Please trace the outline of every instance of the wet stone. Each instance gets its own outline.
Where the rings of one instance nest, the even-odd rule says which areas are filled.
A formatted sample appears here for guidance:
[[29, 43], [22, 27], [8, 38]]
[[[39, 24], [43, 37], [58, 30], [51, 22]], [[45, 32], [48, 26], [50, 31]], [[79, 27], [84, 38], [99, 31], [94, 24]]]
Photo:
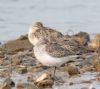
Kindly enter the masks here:
[[15, 86], [15, 83], [9, 78], [5, 79], [5, 80], [0, 86], [1, 88], [0, 89], [10, 89]]
[[22, 61], [21, 60], [17, 55], [13, 55], [15, 56], [12, 56], [12, 65], [15, 66], [21, 64]]
[[17, 83], [16, 88], [17, 89], [40, 89], [34, 85], [34, 82], [33, 84], [31, 83]]

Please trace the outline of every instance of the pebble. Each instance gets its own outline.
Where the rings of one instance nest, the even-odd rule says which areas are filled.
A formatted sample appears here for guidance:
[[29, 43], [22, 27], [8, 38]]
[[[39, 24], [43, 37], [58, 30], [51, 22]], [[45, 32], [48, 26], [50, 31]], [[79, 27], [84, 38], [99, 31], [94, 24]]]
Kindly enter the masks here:
[[15, 83], [11, 80], [13, 79], [8, 78], [6, 79], [5, 80], [0, 86], [1, 88], [0, 89], [10, 89], [15, 86]]
[[70, 76], [76, 75], [80, 73], [78, 69], [75, 65], [70, 63], [69, 65], [68, 63], [67, 69], [68, 67], [68, 72]]
[[17, 89], [40, 89], [38, 87], [33, 84], [35, 83], [31, 84], [33, 83], [17, 83], [16, 88]]
[[20, 66], [16, 69], [17, 73], [22, 74], [24, 74], [28, 72], [27, 67], [25, 66]]
[[12, 58], [12, 64], [13, 66], [20, 65], [22, 61], [18, 55], [13, 55]]

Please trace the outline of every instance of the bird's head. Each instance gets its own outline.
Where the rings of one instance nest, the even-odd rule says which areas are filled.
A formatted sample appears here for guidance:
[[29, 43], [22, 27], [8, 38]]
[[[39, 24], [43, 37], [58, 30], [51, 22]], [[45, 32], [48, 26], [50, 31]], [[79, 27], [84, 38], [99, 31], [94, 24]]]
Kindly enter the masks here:
[[43, 27], [43, 23], [41, 22], [37, 22], [33, 25], [39, 27]]

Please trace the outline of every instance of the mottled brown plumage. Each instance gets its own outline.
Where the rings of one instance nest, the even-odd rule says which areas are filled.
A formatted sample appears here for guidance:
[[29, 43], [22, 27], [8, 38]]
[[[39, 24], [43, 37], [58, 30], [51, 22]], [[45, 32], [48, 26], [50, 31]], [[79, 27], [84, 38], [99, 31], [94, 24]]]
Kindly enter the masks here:
[[40, 39], [39, 38], [39, 42], [34, 46], [34, 52], [35, 56], [43, 65], [52, 66], [58, 66], [62, 65], [62, 64], [67, 62], [69, 61], [73, 61], [77, 58], [75, 57], [79, 57], [78, 56], [76, 53], [69, 49], [65, 49], [59, 44], [55, 42], [56, 43], [48, 41], [48, 39], [44, 38]]
[[49, 40], [50, 42], [59, 44], [62, 48], [68, 50], [66, 51], [70, 50], [71, 53], [75, 52], [76, 54], [80, 54], [84, 52], [85, 54], [85, 49], [86, 51], [85, 47], [81, 47], [83, 46], [79, 44], [79, 42], [72, 37], [68, 36], [65, 36], [59, 32], [54, 29], [49, 28], [44, 26], [43, 25], [41, 22], [36, 22], [35, 25], [32, 25], [29, 31], [28, 37], [30, 42], [34, 45], [36, 45], [38, 42], [40, 38], [45, 38]]
[[56, 43], [48, 43], [46, 46], [45, 50], [46, 50], [48, 54], [54, 57], [62, 57], [71, 55], [75, 55], [75, 52], [74, 52], [69, 49], [65, 49], [60, 45]]

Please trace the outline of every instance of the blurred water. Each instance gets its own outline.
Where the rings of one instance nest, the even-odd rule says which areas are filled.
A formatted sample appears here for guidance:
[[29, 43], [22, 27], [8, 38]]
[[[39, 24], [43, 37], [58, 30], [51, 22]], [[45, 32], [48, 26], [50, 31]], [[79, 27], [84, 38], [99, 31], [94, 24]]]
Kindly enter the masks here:
[[37, 21], [43, 21], [46, 26], [53, 27], [64, 33], [67, 32], [68, 29], [73, 29], [73, 30], [75, 33], [79, 31], [85, 31], [91, 33], [95, 33], [100, 32], [100, 0], [0, 0], [0, 41], [8, 40], [13, 39], [23, 34], [27, 33], [29, 25], [33, 22], [33, 23]]

